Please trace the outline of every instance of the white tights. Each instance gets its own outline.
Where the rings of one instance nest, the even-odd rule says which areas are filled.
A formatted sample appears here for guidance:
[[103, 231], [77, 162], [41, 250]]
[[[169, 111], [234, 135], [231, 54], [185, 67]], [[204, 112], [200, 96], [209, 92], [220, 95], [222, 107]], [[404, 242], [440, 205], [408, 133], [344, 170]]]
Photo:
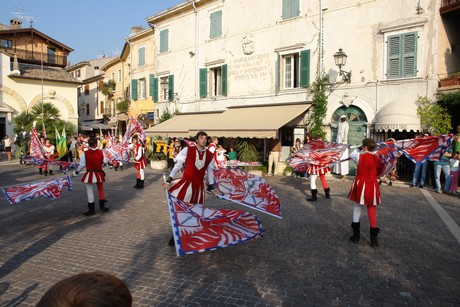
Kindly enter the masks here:
[[94, 196], [93, 185], [95, 184], [89, 183], [85, 184], [86, 186], [87, 195], [88, 199], [88, 203], [93, 203], [94, 201]]
[[357, 202], [353, 202], [353, 222], [356, 223], [360, 222], [361, 211], [361, 207]]

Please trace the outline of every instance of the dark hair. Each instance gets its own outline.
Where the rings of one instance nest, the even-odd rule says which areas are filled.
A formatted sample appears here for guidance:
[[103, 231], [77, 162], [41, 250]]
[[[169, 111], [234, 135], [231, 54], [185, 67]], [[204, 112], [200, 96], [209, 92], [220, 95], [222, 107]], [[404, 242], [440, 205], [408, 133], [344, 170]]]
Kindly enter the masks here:
[[124, 281], [117, 277], [108, 273], [97, 271], [96, 272], [82, 273], [63, 279], [54, 285], [45, 293], [36, 306], [39, 307], [70, 307], [74, 306], [91, 307], [128, 307], [132, 306], [132, 296], [127, 286]]
[[208, 137], [207, 133], [203, 131], [199, 131], [196, 135], [195, 137], [196, 141], [199, 137], [204, 136]]
[[363, 147], [367, 147], [368, 151], [374, 151], [376, 146], [376, 143], [374, 139], [370, 138], [365, 138], [364, 140], [363, 138], [362, 145]]
[[97, 142], [98, 142], [97, 138], [93, 137], [90, 137], [88, 141], [88, 143], [89, 147], [93, 147], [97, 146]]

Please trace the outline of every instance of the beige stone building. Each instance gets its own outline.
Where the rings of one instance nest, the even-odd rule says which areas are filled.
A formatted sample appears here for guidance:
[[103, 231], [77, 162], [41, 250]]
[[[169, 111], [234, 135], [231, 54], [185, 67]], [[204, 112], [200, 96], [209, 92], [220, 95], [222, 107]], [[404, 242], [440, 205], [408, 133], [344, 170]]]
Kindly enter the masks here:
[[11, 19], [9, 27], [0, 23], [0, 136], [7, 134], [11, 137], [15, 128], [13, 124], [13, 117], [24, 111], [30, 110], [35, 105], [42, 102], [51, 103], [58, 109], [62, 120], [68, 121], [77, 126], [78, 112], [76, 90], [80, 83], [63, 69], [67, 64], [67, 57], [73, 49], [32, 27], [23, 28], [20, 19]]

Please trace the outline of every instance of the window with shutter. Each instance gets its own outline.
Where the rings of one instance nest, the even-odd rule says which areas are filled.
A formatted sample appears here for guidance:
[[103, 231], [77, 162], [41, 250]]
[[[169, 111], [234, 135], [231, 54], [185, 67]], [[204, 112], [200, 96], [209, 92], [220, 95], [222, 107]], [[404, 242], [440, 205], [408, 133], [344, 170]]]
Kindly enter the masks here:
[[308, 87], [310, 84], [310, 50], [304, 50], [300, 52], [300, 86], [303, 87]]
[[300, 14], [300, 7], [299, 0], [282, 0], [282, 20], [287, 19], [299, 16]]
[[212, 38], [221, 37], [222, 33], [222, 11], [217, 11], [210, 14], [210, 36], [211, 40]]
[[159, 80], [158, 78], [154, 78], [153, 83], [153, 100], [154, 102], [158, 102], [159, 100]]
[[221, 91], [222, 96], [227, 96], [227, 64], [223, 64], [225, 65], [222, 65], [222, 93]]
[[138, 66], [145, 66], [145, 47], [140, 47], [138, 50]]
[[169, 77], [168, 75], [168, 95], [169, 101], [174, 101], [174, 75], [170, 75]]
[[201, 68], [199, 71], [199, 93], [201, 98], [207, 97], [207, 68]]
[[160, 31], [160, 53], [163, 52], [165, 52], [169, 50], [168, 41], [169, 43], [169, 29], [165, 29]]
[[408, 77], [415, 77], [417, 74], [416, 62], [417, 32], [411, 32], [397, 35], [389, 36], [387, 40], [387, 79], [394, 79]]
[[138, 85], [137, 85], [138, 83], [136, 79], [133, 79], [131, 85], [132, 94], [131, 97], [132, 100], [137, 100], [138, 98]]

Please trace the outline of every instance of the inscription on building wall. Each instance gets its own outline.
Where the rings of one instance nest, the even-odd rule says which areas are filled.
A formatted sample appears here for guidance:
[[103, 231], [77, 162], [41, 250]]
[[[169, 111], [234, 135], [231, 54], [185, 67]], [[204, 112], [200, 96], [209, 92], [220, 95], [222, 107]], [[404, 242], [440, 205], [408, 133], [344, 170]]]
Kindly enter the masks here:
[[270, 54], [261, 54], [257, 55], [252, 55], [231, 60], [231, 64], [232, 70], [235, 81], [245, 81], [264, 78], [268, 77], [270, 74], [270, 69], [272, 66], [270, 62]]

